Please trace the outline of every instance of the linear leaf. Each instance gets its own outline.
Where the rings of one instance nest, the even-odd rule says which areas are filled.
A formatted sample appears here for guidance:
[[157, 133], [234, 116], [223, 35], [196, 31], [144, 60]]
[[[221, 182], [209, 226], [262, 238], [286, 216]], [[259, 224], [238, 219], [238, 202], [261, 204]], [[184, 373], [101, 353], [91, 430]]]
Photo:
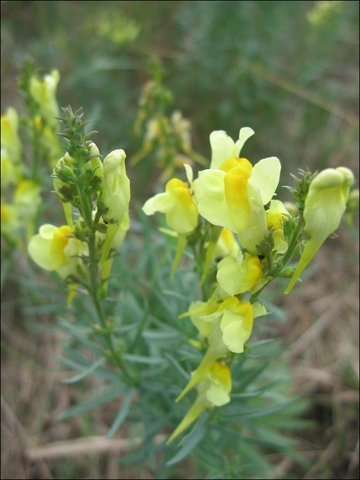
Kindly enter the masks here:
[[138, 355], [130, 354], [125, 354], [123, 357], [124, 359], [129, 361], [130, 362], [148, 364], [156, 364], [163, 363], [165, 359], [154, 357], [147, 357]]
[[100, 359], [93, 363], [89, 368], [83, 369], [81, 373], [70, 378], [62, 381], [63, 383], [72, 384], [77, 382], [84, 378], [99, 367], [101, 365], [105, 362], [105, 358], [100, 358]]
[[[73, 325], [65, 320], [61, 318], [60, 319], [60, 323], [68, 330], [78, 339], [91, 350], [96, 353], [97, 353], [98, 356], [102, 356], [102, 351], [97, 347], [84, 335], [79, 331], [79, 327]], [[90, 332], [90, 329], [87, 330]]]
[[111, 426], [107, 435], [106, 438], [111, 438], [126, 418], [129, 412], [132, 398], [133, 397], [134, 389], [131, 389], [126, 392], [123, 404], [114, 421]]
[[127, 387], [125, 385], [117, 386], [117, 387], [107, 391], [107, 393], [101, 395], [95, 399], [88, 402], [83, 403], [70, 408], [61, 414], [57, 419], [61, 421], [70, 418], [75, 415], [79, 414], [97, 407], [115, 398], [125, 391]]
[[165, 356], [173, 365], [186, 380], [187, 381], [189, 380], [190, 376], [181, 366], [173, 356], [167, 353], [166, 352]]
[[208, 416], [203, 414], [193, 428], [189, 434], [182, 440], [181, 444], [184, 445], [176, 455], [165, 464], [168, 466], [173, 465], [179, 462], [187, 456], [202, 439], [204, 437], [206, 430], [204, 424]]

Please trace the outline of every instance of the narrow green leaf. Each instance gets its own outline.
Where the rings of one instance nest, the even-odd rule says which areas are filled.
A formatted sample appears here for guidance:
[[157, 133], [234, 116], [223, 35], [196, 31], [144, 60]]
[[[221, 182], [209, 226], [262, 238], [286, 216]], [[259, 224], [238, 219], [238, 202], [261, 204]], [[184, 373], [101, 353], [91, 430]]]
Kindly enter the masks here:
[[133, 397], [134, 389], [131, 389], [126, 392], [124, 400], [122, 406], [115, 419], [111, 426], [107, 435], [106, 438], [111, 438], [115, 433], [119, 427], [123, 422], [126, 418], [129, 412], [132, 398]]
[[62, 383], [72, 384], [77, 382], [84, 378], [95, 370], [101, 365], [105, 362], [105, 358], [100, 358], [88, 368], [82, 369], [81, 373], [78, 374], [71, 378], [63, 380]]
[[[145, 312], [145, 313], [142, 318], [137, 330], [135, 337], [128, 350], [128, 351], [133, 352], [138, 343], [139, 340], [145, 325], [146, 321], [148, 317], [147, 310], [148, 312], [148, 305]], [[146, 303], [147, 304], [148, 304], [147, 300]]]
[[245, 464], [244, 460], [248, 460], [251, 463], [248, 465], [254, 473], [254, 474], [260, 478], [263, 478], [264, 472], [270, 473], [271, 472], [276, 472], [276, 470], [253, 445], [249, 445], [247, 438], [242, 437], [241, 443], [239, 447], [242, 454], [243, 462]]
[[202, 439], [205, 435], [206, 429], [204, 425], [208, 415], [203, 413], [202, 415], [196, 423], [194, 427], [189, 434], [184, 437], [180, 444], [184, 445], [177, 454], [173, 458], [166, 462], [166, 466], [170, 466], [175, 464], [179, 462], [187, 456], [195, 447]]
[[267, 384], [258, 389], [254, 390], [250, 392], [238, 393], [231, 394], [231, 398], [234, 399], [242, 399], [258, 397], [259, 396], [263, 393], [267, 392], [271, 387], [277, 383], [279, 382], [275, 381]]
[[246, 422], [249, 419], [258, 418], [278, 412], [282, 410], [296, 401], [293, 399], [288, 401], [273, 405], [269, 407], [247, 407], [235, 406], [235, 408], [231, 408], [231, 406], [229, 406], [230, 413], [224, 414], [224, 418], [244, 417]]
[[176, 339], [180, 336], [179, 335], [176, 331], [169, 330], [171, 331], [160, 331], [148, 330], [144, 330], [143, 334], [142, 335], [145, 339], [152, 340], [163, 341]]
[[147, 357], [138, 355], [130, 354], [126, 354], [122, 357], [126, 360], [130, 362], [148, 364], [159, 364], [164, 362], [164, 359], [157, 357]]
[[165, 356], [174, 366], [179, 372], [186, 380], [187, 381], [189, 381], [190, 376], [189, 375], [181, 366], [171, 354], [166, 353]]
[[115, 398], [125, 391], [127, 388], [124, 384], [111, 389], [107, 389], [106, 393], [103, 392], [100, 396], [88, 402], [83, 403], [70, 408], [58, 416], [58, 420], [62, 421], [72, 417], [73, 416], [95, 408]]
[[[79, 330], [79, 326], [76, 326], [71, 324], [65, 320], [61, 318], [60, 319], [60, 324], [62, 325], [68, 330], [82, 343], [88, 347], [91, 351], [95, 352], [98, 356], [102, 357], [103, 355], [102, 351], [90, 340], [83, 334]], [[90, 328], [86, 330], [90, 333]]]
[[258, 367], [251, 370], [247, 371], [244, 372], [241, 378], [240, 386], [240, 390], [245, 390], [246, 387], [250, 384], [265, 370], [268, 365], [268, 362], [264, 362], [266, 363], [262, 364]]

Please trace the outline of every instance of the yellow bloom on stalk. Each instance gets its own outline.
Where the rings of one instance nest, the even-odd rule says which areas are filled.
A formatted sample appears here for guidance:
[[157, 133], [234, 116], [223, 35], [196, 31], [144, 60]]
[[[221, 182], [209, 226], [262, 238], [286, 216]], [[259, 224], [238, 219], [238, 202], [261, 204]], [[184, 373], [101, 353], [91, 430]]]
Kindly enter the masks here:
[[252, 329], [254, 314], [251, 304], [246, 301], [241, 301], [234, 297], [228, 297], [217, 305], [213, 298], [206, 302], [195, 302], [190, 305], [189, 312], [180, 317], [190, 316], [192, 321], [197, 327], [203, 336], [207, 338], [209, 346], [205, 355], [198, 367], [195, 371], [190, 381], [175, 401], [179, 401], [185, 394], [205, 377], [216, 361], [225, 356], [228, 352], [241, 353], [244, 351], [244, 345], [250, 336]]
[[290, 292], [303, 271], [312, 259], [322, 244], [339, 226], [342, 216], [345, 211], [351, 185], [354, 183], [354, 174], [347, 168], [343, 167], [339, 167], [335, 169], [329, 168], [322, 171], [314, 178], [310, 184], [308, 194], [305, 201], [304, 216], [305, 224], [304, 231], [310, 237], [306, 244], [298, 265], [290, 282], [285, 292], [286, 295]]
[[240, 151], [247, 138], [254, 134], [252, 129], [247, 127], [240, 130], [239, 139], [236, 143], [222, 131], [214, 132], [210, 135], [212, 154], [211, 169], [201, 171], [198, 178], [193, 185], [199, 213], [212, 224], [225, 227], [237, 234], [242, 246], [253, 252], [255, 251], [255, 246], [265, 238], [267, 233], [266, 219], [264, 205], [270, 201], [274, 194], [279, 180], [281, 166], [279, 160], [275, 157], [271, 157], [261, 160], [253, 167], [246, 158], [239, 158]]
[[227, 257], [228, 255], [236, 257], [239, 251], [239, 245], [235, 238], [234, 234], [230, 230], [223, 228], [222, 230], [214, 251], [213, 256], [216, 259]]
[[52, 127], [57, 128], [59, 122], [54, 118], [59, 116], [59, 108], [56, 99], [56, 92], [57, 86], [60, 80], [60, 76], [59, 71], [54, 69], [51, 73], [44, 76], [42, 81], [35, 76], [31, 77], [30, 82], [30, 92], [33, 98], [39, 105], [41, 114]]
[[[39, 228], [39, 233], [31, 238], [28, 247], [28, 251], [32, 259], [42, 268], [49, 271], [55, 271], [64, 279], [70, 276], [78, 276], [78, 270], [83, 267], [80, 255], [88, 255], [88, 245], [74, 237], [72, 230], [68, 225], [59, 227], [49, 224], [44, 224]], [[76, 284], [69, 284], [68, 306], [70, 304], [76, 289]]]
[[254, 288], [261, 278], [262, 272], [262, 266], [258, 257], [247, 254], [244, 256], [241, 250], [236, 257], [230, 256], [223, 258], [218, 265], [217, 280], [221, 288], [227, 293], [232, 296], [247, 292], [248, 291], [252, 292], [253, 286]]
[[194, 403], [179, 425], [168, 439], [167, 444], [171, 442], [197, 419], [205, 409], [212, 409], [217, 406], [221, 406], [230, 402], [230, 394], [232, 386], [231, 377], [231, 373], [229, 367], [219, 362], [215, 362], [209, 370], [202, 381], [199, 384], [197, 397]]
[[33, 236], [29, 243], [28, 250], [31, 257], [41, 268], [50, 271], [56, 270], [63, 279], [72, 274], [76, 275], [77, 266], [82, 262], [77, 256], [83, 254], [88, 254], [88, 248], [86, 244], [75, 238], [72, 229], [67, 225], [59, 227], [49, 224], [44, 224], [39, 229], [39, 234]]
[[283, 222], [288, 221], [290, 215], [281, 201], [277, 200], [271, 200], [269, 209], [266, 212], [266, 219], [268, 228], [276, 229], [272, 234], [274, 242], [274, 250], [281, 254], [285, 253], [287, 251], [288, 245], [284, 236], [283, 229]]
[[[198, 223], [198, 212], [192, 196], [192, 192], [187, 183], [175, 178], [167, 182], [165, 192], [156, 195], [147, 200], [142, 209], [146, 215], [152, 215], [157, 212], [165, 213], [167, 225], [178, 234], [178, 241], [177, 250], [173, 264], [171, 274], [173, 276], [179, 261], [186, 246], [186, 238], [196, 227]], [[190, 185], [192, 184], [192, 170], [189, 165], [185, 165], [188, 180]]]
[[6, 148], [9, 158], [14, 164], [20, 163], [22, 158], [22, 147], [18, 132], [19, 120], [17, 112], [14, 108], [10, 107], [7, 110], [5, 115], [1, 117], [1, 146]]
[[166, 185], [165, 193], [158, 194], [147, 200], [143, 207], [143, 210], [146, 215], [152, 215], [156, 212], [165, 213], [166, 221], [169, 227], [179, 234], [189, 234], [196, 228], [198, 221], [198, 214], [196, 206], [192, 198], [190, 190], [187, 183], [175, 178], [169, 181]]
[[104, 220], [108, 223], [106, 238], [102, 256], [100, 261], [100, 265], [105, 262], [112, 247], [113, 240], [128, 209], [130, 200], [130, 181], [126, 174], [125, 163], [126, 153], [121, 149], [112, 151], [104, 160], [103, 165], [103, 178], [101, 194], [98, 200], [98, 205], [102, 204], [103, 209], [105, 207], [106, 211], [102, 216]]

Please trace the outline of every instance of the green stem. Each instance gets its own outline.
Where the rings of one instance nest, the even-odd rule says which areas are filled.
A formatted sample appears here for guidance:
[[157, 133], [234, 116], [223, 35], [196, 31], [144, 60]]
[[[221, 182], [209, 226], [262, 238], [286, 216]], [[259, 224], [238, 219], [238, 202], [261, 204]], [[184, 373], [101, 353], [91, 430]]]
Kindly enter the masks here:
[[86, 226], [92, 231], [88, 241], [89, 253], [89, 262], [90, 284], [88, 288], [88, 291], [93, 301], [102, 329], [103, 335], [107, 344], [113, 361], [121, 370], [128, 383], [135, 385], [137, 382], [130, 373], [124, 361], [117, 353], [113, 344], [112, 337], [107, 325], [101, 303], [99, 299], [99, 295], [100, 287], [98, 281], [98, 270], [96, 250], [96, 244], [95, 229], [92, 217], [92, 204], [91, 199], [84, 195], [82, 186], [79, 184], [78, 189], [82, 205], [82, 212]]
[[270, 275], [276, 274], [276, 276], [279, 274], [291, 259], [298, 244], [298, 240], [300, 235], [302, 232], [304, 224], [304, 220], [303, 215], [304, 214], [300, 213], [298, 223], [292, 238], [292, 240], [286, 253], [282, 261], [282, 264], [280, 268], [276, 269], [274, 273], [270, 271]]
[[40, 148], [40, 137], [41, 133], [39, 133], [36, 127], [35, 122], [33, 119], [33, 127], [32, 125], [33, 133], [33, 155], [32, 176], [33, 181], [37, 178], [38, 172]]
[[298, 241], [303, 229], [304, 223], [303, 215], [304, 214], [300, 213], [298, 222], [291, 241], [286, 253], [282, 261], [281, 266], [274, 269], [275, 270], [270, 270], [268, 274], [271, 278], [263, 287], [252, 295], [250, 299], [250, 303], [253, 304], [257, 299], [261, 293], [274, 279], [278, 277], [278, 276], [292, 258], [295, 250], [298, 244]]

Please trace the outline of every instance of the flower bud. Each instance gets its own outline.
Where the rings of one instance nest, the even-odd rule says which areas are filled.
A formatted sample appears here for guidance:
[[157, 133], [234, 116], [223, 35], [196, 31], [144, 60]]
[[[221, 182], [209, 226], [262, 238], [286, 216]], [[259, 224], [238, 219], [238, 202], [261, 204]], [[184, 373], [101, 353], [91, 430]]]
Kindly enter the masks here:
[[128, 208], [130, 200], [130, 181], [126, 174], [125, 163], [126, 154], [122, 148], [111, 152], [105, 159], [103, 165], [103, 176], [102, 191], [98, 203], [102, 203], [107, 210], [103, 215], [103, 219], [108, 222], [120, 224]]
[[60, 190], [64, 187], [68, 187], [69, 182], [70, 182], [74, 179], [73, 166], [74, 160], [67, 151], [64, 156], [59, 159], [56, 164], [53, 171], [53, 183], [55, 191], [57, 195], [62, 202], [68, 202], [70, 199]]
[[130, 198], [130, 181], [126, 174], [125, 165], [126, 153], [121, 149], [112, 151], [105, 159], [103, 166], [103, 175], [102, 190], [97, 204], [105, 211], [102, 215], [103, 220], [108, 222], [106, 237], [101, 259], [99, 265], [103, 265], [107, 258], [123, 219], [128, 209]]
[[348, 200], [350, 187], [354, 182], [354, 175], [348, 168], [340, 167], [335, 169], [329, 168], [321, 172], [314, 178], [310, 184], [308, 194], [305, 201], [304, 216], [305, 224], [304, 231], [310, 238], [306, 243], [305, 247], [295, 272], [285, 292], [286, 294], [290, 292], [299, 277], [316, 253], [325, 240], [338, 228]]

